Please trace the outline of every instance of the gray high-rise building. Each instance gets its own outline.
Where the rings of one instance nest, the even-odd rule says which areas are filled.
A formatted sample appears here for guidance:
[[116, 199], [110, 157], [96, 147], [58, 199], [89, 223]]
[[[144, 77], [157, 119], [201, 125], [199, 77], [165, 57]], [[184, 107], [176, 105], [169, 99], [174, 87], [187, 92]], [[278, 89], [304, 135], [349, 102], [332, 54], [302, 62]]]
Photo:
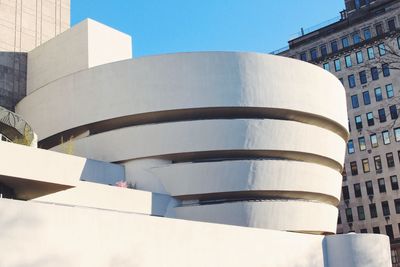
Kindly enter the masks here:
[[302, 29], [298, 36], [288, 42], [289, 46], [276, 52], [277, 54], [302, 60], [318, 65], [335, 75], [342, 83], [346, 89], [349, 123], [351, 133], [348, 141], [343, 178], [343, 183], [337, 232], [342, 233], [354, 232], [361, 233], [378, 233], [387, 234], [391, 240], [393, 266], [400, 266], [400, 198], [398, 178], [400, 174], [400, 122], [398, 118], [400, 103], [400, 78], [399, 74], [400, 60], [400, 1], [392, 0], [345, 0], [345, 9], [335, 21], [330, 21], [317, 28]]
[[26, 80], [27, 52], [49, 40], [70, 27], [70, 0], [31, 0], [27, 1], [17, 0], [0, 0], [0, 106], [4, 107], [10, 110], [14, 110], [15, 104], [26, 95]]

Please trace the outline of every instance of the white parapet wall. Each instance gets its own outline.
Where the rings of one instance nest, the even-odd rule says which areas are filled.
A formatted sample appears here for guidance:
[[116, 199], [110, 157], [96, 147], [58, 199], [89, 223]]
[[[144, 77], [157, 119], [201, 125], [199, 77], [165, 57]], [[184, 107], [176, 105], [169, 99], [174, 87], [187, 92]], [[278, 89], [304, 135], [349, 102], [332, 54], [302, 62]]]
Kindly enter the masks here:
[[383, 235], [347, 235], [331, 236], [311, 235], [262, 229], [196, 222], [126, 213], [84, 208], [62, 206], [0, 199], [0, 226], [2, 230], [0, 237], [1, 251], [0, 266], [14, 267], [19, 266], [42, 267], [51, 266], [64, 267], [77, 266], [116, 267], [137, 266], [146, 267], [163, 266], [186, 267], [222, 266], [239, 267], [245, 266], [304, 267], [391, 267], [388, 237]]

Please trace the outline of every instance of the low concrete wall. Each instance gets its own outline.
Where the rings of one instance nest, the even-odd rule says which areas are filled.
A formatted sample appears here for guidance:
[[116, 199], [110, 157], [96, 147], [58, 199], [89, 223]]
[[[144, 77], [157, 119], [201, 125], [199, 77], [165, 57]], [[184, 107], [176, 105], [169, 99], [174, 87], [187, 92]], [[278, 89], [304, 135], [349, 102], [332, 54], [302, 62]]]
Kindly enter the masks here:
[[[175, 266], [228, 266], [321, 267], [337, 267], [364, 266], [375, 267], [390, 266], [390, 255], [388, 238], [381, 235], [330, 236], [308, 235], [277, 231], [196, 222], [101, 210], [34, 203], [0, 199], [0, 227], [2, 231], [0, 235], [1, 252], [0, 266], [14, 267], [21, 266], [39, 267], [54, 266], [99, 266]], [[362, 257], [369, 254], [376, 257], [369, 257], [370, 262], [360, 266], [365, 260], [351, 253], [339, 255], [341, 247], [358, 254]], [[361, 242], [363, 251], [359, 250]]]

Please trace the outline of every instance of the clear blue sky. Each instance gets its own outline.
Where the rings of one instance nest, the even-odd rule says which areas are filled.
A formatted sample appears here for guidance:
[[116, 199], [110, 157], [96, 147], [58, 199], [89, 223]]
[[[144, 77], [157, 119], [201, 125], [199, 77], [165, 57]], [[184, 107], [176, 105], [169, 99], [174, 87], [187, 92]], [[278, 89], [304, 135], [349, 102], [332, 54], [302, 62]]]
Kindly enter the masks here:
[[340, 11], [344, 9], [344, 0], [205, 0], [71, 0], [72, 15], [71, 20], [72, 25], [88, 17], [108, 25], [132, 36], [134, 57], [147, 55], [190, 51], [241, 51], [270, 52], [285, 46], [288, 39], [302, 27], [306, 28], [338, 16]]

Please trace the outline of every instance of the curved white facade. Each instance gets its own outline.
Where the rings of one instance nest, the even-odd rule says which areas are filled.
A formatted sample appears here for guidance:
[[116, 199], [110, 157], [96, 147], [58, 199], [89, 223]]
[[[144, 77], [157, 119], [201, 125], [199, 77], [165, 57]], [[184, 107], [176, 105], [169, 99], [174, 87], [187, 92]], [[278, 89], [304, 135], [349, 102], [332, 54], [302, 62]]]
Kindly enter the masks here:
[[[34, 81], [30, 85], [31, 93], [18, 104], [17, 109], [33, 126], [43, 147], [63, 152], [63, 146], [60, 141], [72, 138], [74, 154], [94, 159], [125, 164], [126, 178], [139, 189], [172, 195], [177, 201], [177, 205], [169, 210], [167, 216], [193, 220], [307, 233], [335, 233], [337, 208], [340, 197], [341, 174], [347, 136], [347, 121], [345, 93], [340, 83], [334, 76], [319, 68], [296, 60], [254, 53], [210, 52], [175, 54], [120, 61], [82, 70], [80, 66], [71, 75], [71, 65], [64, 76], [62, 70], [36, 79], [50, 81], [44, 84]], [[39, 61], [40, 55], [34, 54]]]

